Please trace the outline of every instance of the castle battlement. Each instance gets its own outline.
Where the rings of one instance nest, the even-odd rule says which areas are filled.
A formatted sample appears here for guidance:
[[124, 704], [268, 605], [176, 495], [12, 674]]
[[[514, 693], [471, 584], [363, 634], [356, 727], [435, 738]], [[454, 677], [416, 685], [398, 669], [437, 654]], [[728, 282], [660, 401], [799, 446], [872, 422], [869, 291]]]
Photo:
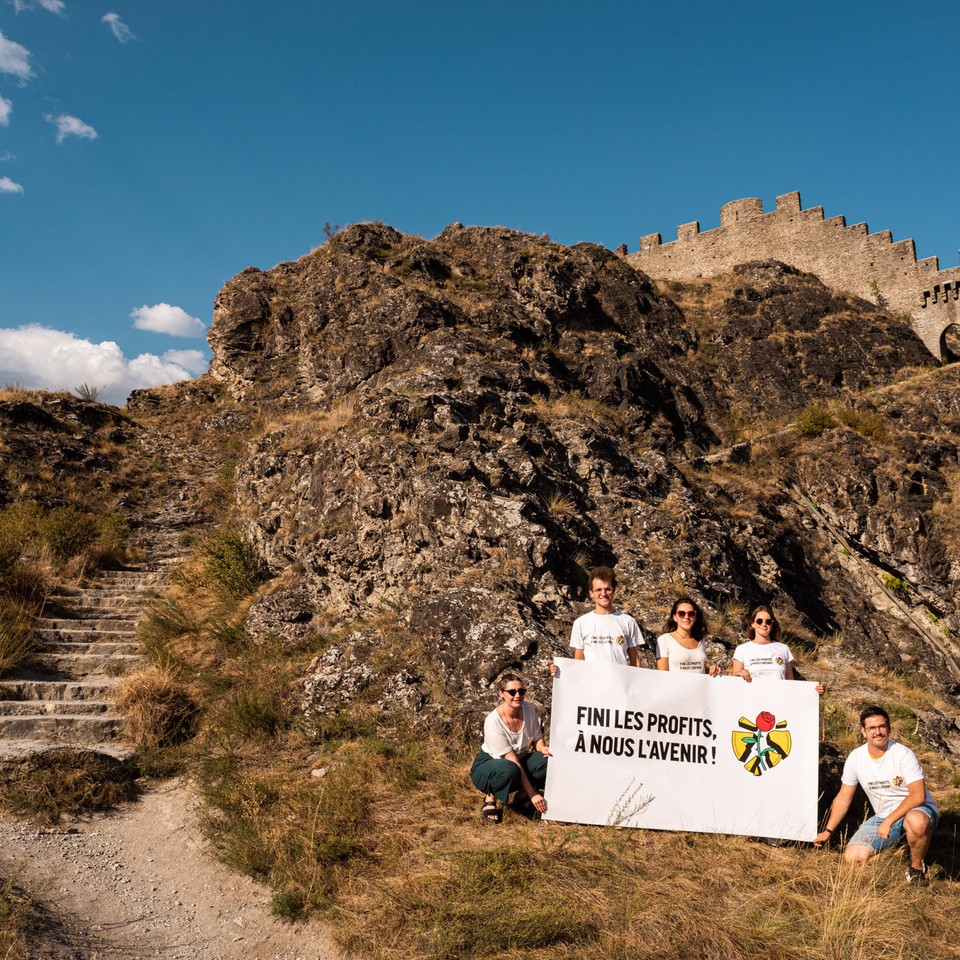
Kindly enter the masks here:
[[776, 259], [820, 277], [826, 284], [872, 301], [882, 296], [892, 311], [910, 316], [917, 333], [937, 359], [945, 358], [944, 333], [952, 324], [960, 324], [960, 266], [940, 271], [937, 256], [917, 261], [914, 240], [908, 239], [895, 242], [889, 229], [870, 234], [867, 223], [846, 224], [845, 216], [825, 218], [822, 206], [803, 210], [799, 190], [777, 197], [775, 209], [765, 213], [760, 198], [744, 198], [725, 204], [720, 211], [720, 227], [701, 232], [699, 220], [679, 225], [676, 240], [664, 243], [659, 232], [641, 237], [638, 252], [626, 256], [627, 261], [653, 278], [678, 280], [712, 276], [730, 271], [735, 265], [749, 261]]

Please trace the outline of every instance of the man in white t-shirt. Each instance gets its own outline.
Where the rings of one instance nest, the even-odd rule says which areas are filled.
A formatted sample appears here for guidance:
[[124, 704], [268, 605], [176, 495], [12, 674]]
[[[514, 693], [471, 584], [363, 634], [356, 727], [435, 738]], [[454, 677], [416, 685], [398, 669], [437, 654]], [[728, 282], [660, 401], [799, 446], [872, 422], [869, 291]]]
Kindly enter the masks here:
[[819, 833], [813, 844], [819, 847], [830, 838], [848, 811], [858, 783], [866, 793], [875, 815], [864, 822], [849, 841], [844, 852], [844, 860], [854, 863], [863, 863], [882, 850], [899, 842], [905, 834], [912, 862], [906, 873], [907, 882], [919, 886], [926, 885], [925, 856], [939, 818], [937, 806], [926, 787], [923, 771], [913, 751], [901, 743], [890, 739], [890, 722], [888, 714], [882, 707], [871, 705], [862, 710], [860, 721], [865, 743], [851, 752], [844, 766], [841, 788], [833, 802], [824, 830]]
[[581, 660], [617, 663], [626, 666], [641, 667], [639, 649], [645, 642], [639, 627], [634, 618], [616, 609], [614, 601], [617, 583], [614, 571], [608, 567], [597, 567], [590, 570], [590, 596], [594, 604], [594, 610], [580, 617], [574, 622], [570, 643], [574, 659]]

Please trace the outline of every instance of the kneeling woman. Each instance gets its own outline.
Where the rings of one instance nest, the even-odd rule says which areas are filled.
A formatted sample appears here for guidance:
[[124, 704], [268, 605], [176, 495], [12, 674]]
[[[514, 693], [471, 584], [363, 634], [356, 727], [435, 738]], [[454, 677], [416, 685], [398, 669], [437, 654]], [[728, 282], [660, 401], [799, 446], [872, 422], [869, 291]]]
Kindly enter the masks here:
[[501, 811], [497, 801], [506, 805], [511, 792], [516, 791], [518, 808], [543, 814], [548, 809], [542, 791], [546, 777], [547, 758], [550, 754], [545, 742], [541, 723], [533, 707], [524, 700], [526, 690], [520, 677], [512, 673], [505, 673], [498, 682], [497, 689], [500, 703], [486, 718], [484, 724], [484, 741], [471, 769], [471, 781], [485, 795], [480, 814], [489, 823], [500, 823]]

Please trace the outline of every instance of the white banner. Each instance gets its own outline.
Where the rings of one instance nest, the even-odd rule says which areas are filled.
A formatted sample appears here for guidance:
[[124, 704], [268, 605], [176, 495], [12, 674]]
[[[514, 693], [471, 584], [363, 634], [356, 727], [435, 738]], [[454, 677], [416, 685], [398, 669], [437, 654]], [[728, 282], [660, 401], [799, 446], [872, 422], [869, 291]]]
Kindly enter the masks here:
[[748, 683], [742, 679], [650, 670], [557, 658], [559, 673], [554, 681], [546, 794], [548, 809], [544, 819], [578, 823], [718, 833], [812, 841], [817, 833], [818, 762], [818, 697], [814, 683], [767, 680]]

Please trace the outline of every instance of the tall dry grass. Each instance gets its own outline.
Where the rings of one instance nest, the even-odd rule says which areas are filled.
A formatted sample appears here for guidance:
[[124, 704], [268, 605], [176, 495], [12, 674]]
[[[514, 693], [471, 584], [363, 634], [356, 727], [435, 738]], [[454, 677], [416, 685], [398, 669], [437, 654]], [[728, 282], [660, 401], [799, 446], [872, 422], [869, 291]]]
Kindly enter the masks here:
[[24, 936], [33, 911], [31, 902], [16, 886], [12, 880], [0, 878], [0, 959], [5, 960], [29, 960], [29, 952]]

